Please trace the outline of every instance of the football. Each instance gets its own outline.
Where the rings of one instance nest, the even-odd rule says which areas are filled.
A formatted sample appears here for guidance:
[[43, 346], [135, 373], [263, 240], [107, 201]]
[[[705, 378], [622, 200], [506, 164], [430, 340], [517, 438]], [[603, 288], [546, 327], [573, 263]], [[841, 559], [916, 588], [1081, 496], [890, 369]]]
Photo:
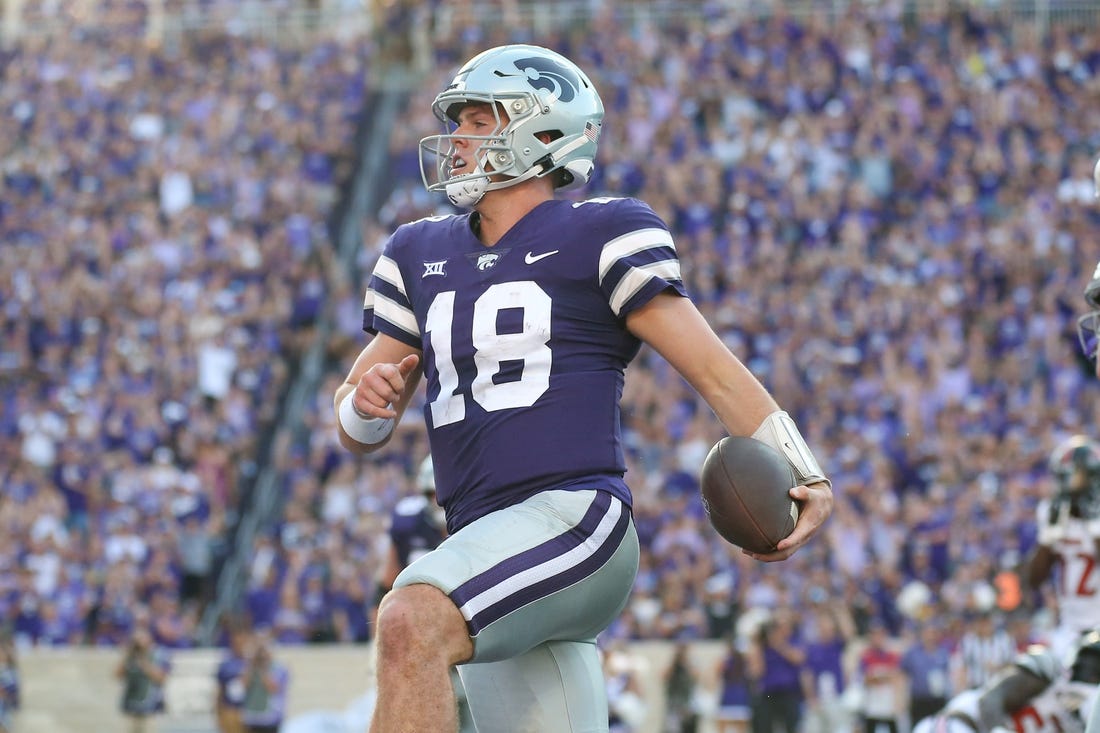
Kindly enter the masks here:
[[754, 438], [729, 436], [724, 438], [712, 447], [703, 464], [700, 480], [702, 499], [712, 525], [721, 536], [732, 544], [757, 554], [766, 554], [775, 550], [777, 544], [793, 531], [799, 514], [798, 504], [789, 495], [789, 490], [798, 484], [791, 466], [778, 450]]

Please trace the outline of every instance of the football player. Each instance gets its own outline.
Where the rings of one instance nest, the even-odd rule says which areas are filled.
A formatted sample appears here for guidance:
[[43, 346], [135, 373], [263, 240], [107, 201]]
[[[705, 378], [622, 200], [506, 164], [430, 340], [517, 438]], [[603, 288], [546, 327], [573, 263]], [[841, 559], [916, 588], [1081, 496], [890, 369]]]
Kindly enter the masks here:
[[386, 564], [378, 581], [378, 602], [392, 587], [399, 573], [413, 561], [437, 547], [446, 536], [445, 519], [436, 499], [435, 479], [432, 459], [429, 455], [420, 464], [416, 478], [417, 494], [400, 500], [393, 510], [388, 531], [389, 545]]
[[1057, 488], [1055, 495], [1039, 502], [1037, 509], [1038, 534], [1036, 547], [1028, 560], [1026, 575], [1030, 587], [1036, 589], [1058, 570], [1054, 591], [1058, 622], [1048, 642], [1057, 654], [1067, 653], [1082, 631], [1100, 626], [1100, 570], [1097, 566], [1100, 555], [1100, 444], [1082, 435], [1075, 435], [1062, 442], [1051, 454], [1050, 466]]
[[1034, 646], [1018, 656], [1013, 663], [999, 672], [979, 689], [965, 691], [952, 698], [942, 711], [917, 723], [912, 733], [988, 733], [994, 730], [1008, 730], [1020, 733], [1082, 733], [1096, 702], [1100, 681], [1100, 630], [1091, 630], [1080, 638], [1068, 665], [1063, 666], [1048, 647]]
[[[1100, 343], [1098, 336], [1098, 328], [1100, 328], [1100, 263], [1098, 263], [1090, 281], [1085, 288], [1084, 297], [1089, 310], [1078, 319], [1077, 326], [1079, 342], [1085, 356], [1093, 362], [1095, 374], [1100, 378], [1100, 362], [1097, 358], [1097, 348]], [[1094, 180], [1096, 197], [1100, 200], [1100, 159], [1094, 167]]]
[[[1098, 263], [1083, 295], [1090, 310], [1078, 319], [1077, 325], [1079, 341], [1084, 355], [1092, 361], [1095, 374], [1100, 379], [1100, 362], [1097, 351], [1100, 340], [1097, 333], [1100, 326], [1100, 263]], [[1095, 705], [1085, 733], [1100, 733], [1100, 705]], [[1100, 200], [1100, 158], [1094, 167], [1094, 189], [1096, 197]]]
[[782, 561], [811, 539], [832, 511], [831, 486], [792, 419], [708, 325], [685, 291], [671, 232], [650, 207], [635, 199], [560, 200], [555, 193], [585, 184], [592, 172], [605, 109], [592, 82], [575, 63], [546, 48], [514, 44], [485, 51], [466, 63], [432, 106], [445, 130], [420, 142], [424, 184], [471, 212], [426, 218], [397, 228], [374, 268], [365, 298], [364, 329], [374, 335], [333, 397], [341, 443], [356, 454], [384, 447], [421, 380], [426, 380], [425, 416], [436, 471], [438, 500], [447, 513], [448, 539], [401, 572], [379, 609], [377, 628], [378, 696], [372, 731], [455, 731], [455, 705], [447, 670], [457, 664], [479, 732], [608, 730], [606, 690], [595, 639], [625, 607], [640, 560], [621, 439], [619, 407], [626, 366], [647, 342], [705, 399], [731, 434], [758, 437], [786, 455], [800, 481], [790, 494], [803, 505], [795, 531], [760, 561]]

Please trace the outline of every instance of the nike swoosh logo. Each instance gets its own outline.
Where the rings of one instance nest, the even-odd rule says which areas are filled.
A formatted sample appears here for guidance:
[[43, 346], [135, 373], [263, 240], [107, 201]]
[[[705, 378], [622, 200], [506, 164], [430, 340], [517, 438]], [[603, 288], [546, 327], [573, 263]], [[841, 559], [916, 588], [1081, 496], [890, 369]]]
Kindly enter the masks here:
[[525, 258], [525, 263], [529, 265], [537, 262], [547, 257], [557, 254], [560, 250], [553, 250], [537, 255], [535, 255], [531, 252], [526, 253]]

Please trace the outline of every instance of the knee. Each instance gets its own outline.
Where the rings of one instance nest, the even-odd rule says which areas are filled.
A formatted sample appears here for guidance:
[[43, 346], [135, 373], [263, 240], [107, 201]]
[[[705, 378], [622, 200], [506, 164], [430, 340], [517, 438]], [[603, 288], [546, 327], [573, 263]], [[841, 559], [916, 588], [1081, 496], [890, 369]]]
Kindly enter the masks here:
[[385, 596], [378, 613], [376, 641], [379, 655], [382, 659], [425, 662], [435, 659], [451, 664], [467, 660], [472, 654], [472, 644], [463, 619], [455, 604], [441, 591], [429, 585], [414, 585], [393, 590]]

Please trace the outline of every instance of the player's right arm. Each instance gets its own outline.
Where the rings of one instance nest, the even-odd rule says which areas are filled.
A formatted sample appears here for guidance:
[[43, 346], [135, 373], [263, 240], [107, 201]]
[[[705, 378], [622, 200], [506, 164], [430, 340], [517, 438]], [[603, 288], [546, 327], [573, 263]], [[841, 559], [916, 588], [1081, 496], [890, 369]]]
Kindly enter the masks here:
[[991, 730], [997, 726], [1002, 726], [1016, 713], [1026, 707], [1049, 686], [1050, 680], [1014, 663], [988, 681], [978, 699], [978, 719], [982, 730]]
[[1006, 728], [1014, 729], [1011, 718], [1016, 712], [1024, 708], [1050, 684], [1049, 679], [1018, 664], [1013, 664], [999, 672], [980, 688], [965, 690], [953, 697], [939, 713], [923, 720], [915, 726], [914, 733], [935, 733], [941, 731], [948, 733], [988, 733]]
[[[340, 442], [347, 450], [360, 454], [373, 452], [386, 444], [392, 434], [392, 425], [399, 421], [415, 391], [421, 377], [420, 350], [384, 333], [378, 333], [358, 356], [345, 381], [335, 392], [334, 407]], [[388, 430], [381, 421], [390, 421]]]

